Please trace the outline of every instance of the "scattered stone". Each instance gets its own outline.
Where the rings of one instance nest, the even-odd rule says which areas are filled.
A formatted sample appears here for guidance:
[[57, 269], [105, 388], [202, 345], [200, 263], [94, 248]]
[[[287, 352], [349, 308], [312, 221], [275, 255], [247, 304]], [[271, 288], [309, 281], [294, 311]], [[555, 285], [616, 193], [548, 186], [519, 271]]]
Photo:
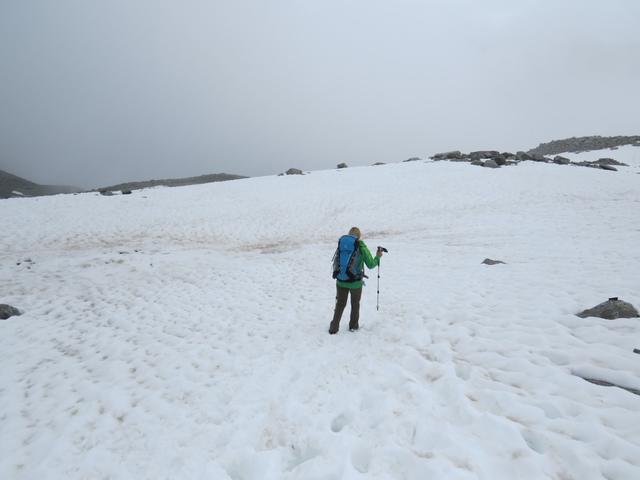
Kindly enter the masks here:
[[604, 165], [600, 165], [600, 169], [611, 171], [618, 171], [617, 168], [614, 167], [610, 165], [602, 164]]
[[403, 161], [404, 162], [409, 162], [418, 161], [422, 159], [418, 157], [412, 157], [410, 158], [409, 158]]
[[594, 162], [593, 163], [600, 165], [605, 165], [624, 166], [628, 166], [627, 164], [623, 163], [611, 158], [601, 158]]
[[523, 151], [518, 151], [516, 154], [516, 159], [520, 161], [522, 161], [531, 160], [531, 156], [527, 153]]
[[498, 260], [494, 260], [487, 258], [485, 258], [482, 262], [482, 264], [490, 265], [505, 264], [506, 264], [506, 262]]
[[587, 377], [583, 377], [579, 375], [575, 375], [588, 382], [596, 385], [608, 387], [616, 387], [624, 390], [628, 392], [636, 395], [640, 395], [640, 390], [634, 388], [621, 386], [621, 385], [609, 382], [609, 381], [592, 378]]
[[435, 160], [456, 159], [462, 159], [463, 157], [462, 153], [459, 151], [450, 151], [448, 152], [436, 153], [436, 154], [431, 157], [431, 158]]
[[348, 165], [345, 163], [341, 163], [337, 165], [336, 168], [341, 169], [348, 168]]
[[484, 162], [482, 160], [478, 159], [479, 160], [474, 160], [470, 163], [473, 165], [479, 166], [483, 166], [484, 164]]
[[303, 175], [303, 174], [302, 170], [294, 168], [291, 168], [286, 171], [286, 175]]
[[101, 195], [106, 196], [112, 196], [114, 195], [112, 191], [106, 190], [101, 190], [100, 193]]
[[0, 304], [0, 320], [5, 320], [13, 316], [17, 316], [21, 315], [21, 312], [16, 308], [6, 304]]
[[499, 155], [495, 157], [492, 160], [496, 162], [497, 165], [502, 166], [506, 165], [506, 157], [503, 156], [503, 155]]
[[596, 317], [611, 320], [621, 318], [633, 318], [640, 317], [640, 315], [633, 305], [618, 299], [618, 297], [612, 297], [606, 301], [590, 309], [585, 310], [577, 314], [577, 316], [583, 318], [592, 317]]
[[128, 195], [132, 194], [132, 191], [130, 190], [124, 189], [126, 190], [121, 190], [121, 194], [124, 195]]
[[499, 168], [499, 164], [494, 160], [492, 159], [491, 159], [484, 161], [483, 166], [483, 167], [492, 168]]
[[633, 352], [637, 354], [640, 354], [640, 349], [634, 348]]
[[[385, 165], [385, 163], [383, 162], [377, 162], [372, 165], [374, 166]], [[406, 161], [408, 161], [407, 159]]]
[[531, 160], [538, 162], [550, 162], [551, 160], [543, 155], [542, 154], [534, 153], [529, 155]]
[[567, 158], [562, 156], [555, 156], [553, 160], [554, 163], [562, 165], [567, 165], [571, 163], [570, 159]]

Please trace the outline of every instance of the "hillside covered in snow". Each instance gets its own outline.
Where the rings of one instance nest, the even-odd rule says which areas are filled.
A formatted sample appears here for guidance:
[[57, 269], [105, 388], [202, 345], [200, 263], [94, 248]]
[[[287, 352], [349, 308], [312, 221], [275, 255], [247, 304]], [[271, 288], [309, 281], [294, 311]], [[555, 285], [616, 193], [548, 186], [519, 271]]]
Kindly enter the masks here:
[[[105, 198], [97, 193], [5, 200], [0, 203], [0, 302], [17, 306], [24, 314], [0, 322], [0, 479], [212, 479], [229, 480], [334, 479], [631, 480], [640, 478], [640, 396], [632, 392], [640, 389], [640, 319], [578, 318], [575, 313], [615, 296], [640, 306], [640, 147], [618, 148], [614, 157], [627, 165], [612, 171], [526, 161], [507, 168], [480, 168], [465, 163], [423, 161], [247, 179], [188, 187], [147, 189]], [[377, 271], [371, 271], [363, 295], [360, 332], [350, 333], [344, 321], [339, 335], [327, 335], [335, 294], [330, 262], [338, 238], [355, 224], [371, 249], [381, 244], [389, 250], [380, 267], [380, 310], [376, 310]], [[609, 151], [565, 155], [576, 161], [613, 156]], [[491, 266], [480, 263], [487, 257], [505, 262]], [[610, 388], [585, 381], [584, 377], [610, 383]]]

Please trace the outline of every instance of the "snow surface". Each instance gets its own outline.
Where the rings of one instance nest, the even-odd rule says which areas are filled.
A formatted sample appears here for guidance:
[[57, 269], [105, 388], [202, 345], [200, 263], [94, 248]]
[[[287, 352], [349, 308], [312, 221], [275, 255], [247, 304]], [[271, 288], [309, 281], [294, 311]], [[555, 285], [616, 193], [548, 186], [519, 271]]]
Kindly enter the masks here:
[[[89, 193], [0, 201], [0, 302], [18, 306], [25, 314], [0, 323], [0, 479], [481, 479], [632, 480], [640, 478], [640, 397], [621, 388], [593, 385], [580, 375], [640, 390], [640, 331], [640, 319], [604, 320], [573, 315], [615, 295], [640, 307], [640, 180], [637, 148], [634, 165], [618, 172], [526, 162], [514, 167], [486, 169], [461, 163], [419, 162], [315, 172], [305, 176], [265, 177], [188, 187], [151, 189], [111, 198]], [[360, 332], [347, 332], [348, 306], [339, 335], [327, 335], [335, 294], [330, 262], [338, 236], [357, 224], [371, 248], [384, 244], [389, 250], [381, 264], [380, 311], [376, 311], [376, 275], [374, 270], [363, 294]], [[481, 265], [485, 257], [506, 261], [506, 265]]]

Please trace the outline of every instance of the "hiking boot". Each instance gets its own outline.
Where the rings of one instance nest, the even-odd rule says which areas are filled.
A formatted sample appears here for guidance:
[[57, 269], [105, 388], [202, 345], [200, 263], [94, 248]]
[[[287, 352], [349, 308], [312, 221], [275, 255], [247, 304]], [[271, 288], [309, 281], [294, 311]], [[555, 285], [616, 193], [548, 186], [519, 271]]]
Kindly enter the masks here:
[[354, 332], [358, 330], [360, 328], [356, 326], [357, 327], [350, 327], [349, 330], [350, 332]]
[[328, 333], [332, 335], [338, 333], [338, 330], [335, 330], [329, 329]]

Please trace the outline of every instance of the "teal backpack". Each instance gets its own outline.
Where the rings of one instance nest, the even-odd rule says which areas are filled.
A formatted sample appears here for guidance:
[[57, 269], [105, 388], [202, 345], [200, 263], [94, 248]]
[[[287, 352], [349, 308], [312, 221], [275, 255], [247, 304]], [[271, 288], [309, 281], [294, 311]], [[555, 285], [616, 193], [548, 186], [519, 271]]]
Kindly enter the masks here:
[[355, 236], [349, 235], [344, 235], [339, 239], [337, 248], [333, 257], [333, 273], [332, 277], [342, 282], [355, 282], [363, 279], [364, 275], [362, 264], [359, 240]]

